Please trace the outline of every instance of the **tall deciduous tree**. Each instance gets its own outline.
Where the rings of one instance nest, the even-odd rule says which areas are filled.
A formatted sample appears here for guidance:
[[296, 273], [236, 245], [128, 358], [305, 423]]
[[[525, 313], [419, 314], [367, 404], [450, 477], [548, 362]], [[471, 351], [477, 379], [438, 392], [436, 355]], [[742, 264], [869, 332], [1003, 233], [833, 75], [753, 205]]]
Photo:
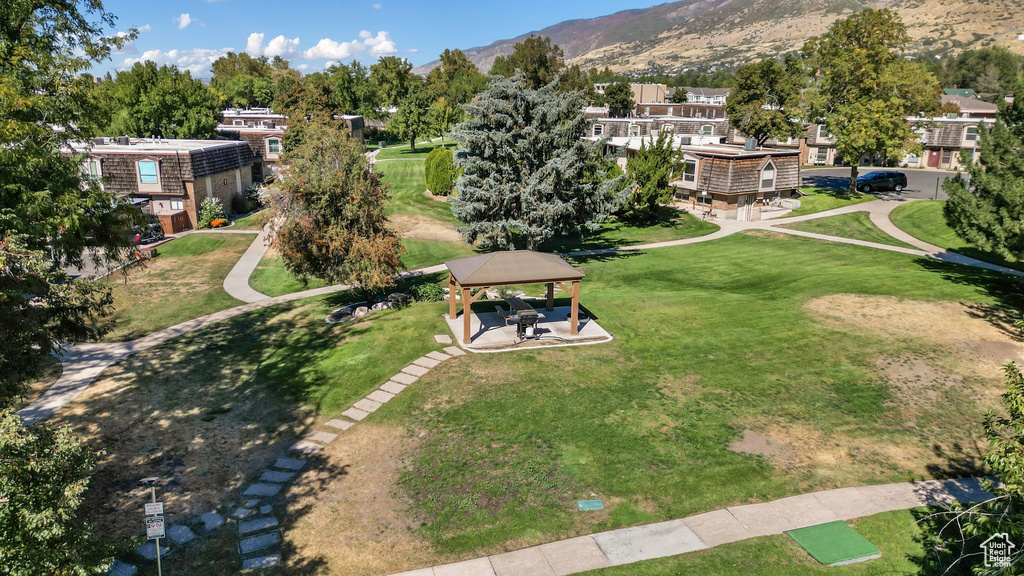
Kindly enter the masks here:
[[936, 111], [939, 104], [939, 86], [933, 75], [921, 64], [901, 58], [900, 52], [910, 39], [900, 16], [888, 9], [866, 9], [849, 17], [835, 22], [823, 36], [809, 40], [803, 47], [813, 69], [820, 73], [824, 121], [827, 128], [835, 137], [837, 153], [851, 165], [850, 192], [855, 193], [859, 161], [863, 156], [899, 159], [919, 145], [905, 117]]
[[421, 88], [414, 88], [400, 103], [397, 111], [387, 122], [388, 130], [402, 138], [410, 141], [411, 152], [415, 152], [416, 137], [431, 133], [434, 126], [430, 113], [428, 98], [425, 90]]
[[378, 97], [378, 105], [384, 108], [398, 105], [409, 93], [412, 88], [419, 80], [412, 72], [412, 64], [405, 59], [394, 56], [381, 57], [378, 62], [370, 67], [370, 79], [374, 86]]
[[286, 150], [276, 191], [271, 196], [272, 215], [282, 222], [273, 236], [273, 243], [281, 252], [287, 269], [304, 281], [313, 277], [332, 283], [347, 283], [361, 290], [368, 304], [373, 304], [373, 294], [394, 285], [395, 275], [402, 267], [400, 256], [403, 248], [398, 238], [390, 229], [384, 211], [389, 195], [378, 174], [372, 172], [360, 146], [343, 132], [315, 122], [307, 127], [302, 143], [292, 150]]
[[435, 134], [443, 137], [447, 134], [451, 127], [462, 120], [463, 114], [461, 106], [453, 105], [443, 96], [431, 104], [429, 112], [429, 121]]
[[625, 81], [621, 81], [610, 84], [606, 87], [604, 93], [605, 97], [605, 101], [609, 108], [609, 114], [617, 116], [624, 115], [632, 111], [635, 106], [633, 93], [629, 83]]
[[66, 427], [54, 429], [44, 424], [26, 428], [20, 418], [10, 411], [0, 411], [0, 493], [4, 500], [0, 505], [0, 574], [15, 576], [33, 576], [45, 574], [80, 576], [105, 574], [104, 568], [110, 564], [112, 552], [109, 548], [90, 540], [91, 527], [82, 519], [79, 510], [98, 456]]
[[157, 66], [152, 60], [144, 63], [136, 63], [131, 69], [118, 73], [113, 83], [104, 83], [102, 87], [113, 110], [107, 132], [114, 135], [125, 135], [141, 137], [160, 136], [167, 138], [215, 138], [217, 125], [222, 117], [223, 105], [217, 95], [198, 79], [193, 79], [188, 71], [182, 71], [172, 66]]
[[369, 69], [357, 61], [353, 61], [348, 64], [339, 64], [331, 67], [327, 70], [333, 90], [329, 100], [335, 106], [337, 114], [359, 114], [369, 117], [376, 117], [377, 96], [370, 78]]
[[945, 183], [943, 188], [950, 197], [943, 209], [947, 222], [960, 237], [982, 250], [993, 252], [1011, 260], [1024, 260], [1024, 97], [1002, 111], [992, 130], [988, 131], [982, 126], [979, 131], [979, 163], [966, 161], [969, 180], [959, 174]]
[[553, 84], [534, 89], [522, 74], [509, 78], [493, 78], [488, 89], [466, 107], [468, 119], [454, 129], [451, 135], [462, 144], [456, 153], [456, 164], [464, 171], [456, 185], [457, 195], [451, 199], [452, 210], [457, 219], [467, 224], [459, 229], [469, 243], [478, 241], [485, 247], [512, 248], [519, 242], [532, 249], [553, 236], [578, 233], [584, 229], [593, 230], [621, 205], [622, 198], [614, 193], [620, 181], [602, 178], [605, 166], [599, 163], [599, 143], [582, 140], [587, 126], [583, 113], [583, 99], [578, 92], [559, 93]]
[[511, 77], [518, 70], [523, 73], [528, 88], [537, 89], [548, 84], [557, 78], [564, 67], [564, 55], [562, 49], [548, 37], [530, 36], [525, 41], [514, 44], [512, 53], [507, 56], [498, 56], [493, 63], [490, 74]]
[[467, 103], [478, 93], [486, 88], [487, 84], [486, 78], [461, 50], [446, 50], [440, 56], [438, 66], [429, 72], [426, 82], [429, 95], [434, 100], [444, 98], [450, 103], [455, 105]]
[[125, 259], [130, 248], [127, 232], [139, 213], [84, 176], [82, 156], [69, 154], [68, 142], [83, 139], [97, 131], [102, 118], [91, 94], [92, 80], [79, 75], [134, 36], [134, 31], [125, 37], [104, 37], [104, 29], [114, 26], [114, 19], [97, 0], [82, 2], [12, 0], [4, 3], [0, 16], [0, 408], [22, 392], [24, 381], [38, 372], [43, 358], [60, 348], [62, 342], [74, 342], [98, 336], [92, 317], [108, 312], [111, 301], [108, 287], [86, 280], [72, 281], [63, 267], [83, 264], [85, 247], [100, 246], [111, 261]]
[[226, 104], [235, 107], [271, 106], [274, 95], [272, 78], [274, 71], [267, 57], [253, 57], [246, 53], [229, 52], [211, 63], [212, 73], [211, 86], [222, 94]]
[[799, 137], [803, 131], [803, 123], [800, 119], [800, 97], [804, 73], [800, 62], [792, 56], [787, 56], [782, 63], [773, 58], [766, 58], [740, 67], [736, 73], [736, 85], [731, 91], [725, 107], [731, 125], [745, 137], [757, 139], [758, 145], [764, 145], [766, 141], [773, 138], [781, 140]]
[[649, 219], [656, 215], [660, 204], [669, 200], [672, 194], [672, 190], [669, 184], [683, 159], [682, 153], [674, 147], [671, 132], [662, 131], [655, 140], [645, 140], [637, 153], [628, 159], [626, 171], [634, 183], [625, 207], [628, 216], [641, 219]]

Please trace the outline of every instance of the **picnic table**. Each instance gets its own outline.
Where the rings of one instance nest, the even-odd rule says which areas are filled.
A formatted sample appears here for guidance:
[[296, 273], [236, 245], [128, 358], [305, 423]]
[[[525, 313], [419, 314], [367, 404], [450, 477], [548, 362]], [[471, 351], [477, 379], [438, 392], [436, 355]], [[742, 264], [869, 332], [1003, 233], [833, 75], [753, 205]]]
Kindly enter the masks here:
[[513, 311], [518, 312], [536, 313], [536, 310], [529, 304], [519, 297], [512, 297], [504, 299]]

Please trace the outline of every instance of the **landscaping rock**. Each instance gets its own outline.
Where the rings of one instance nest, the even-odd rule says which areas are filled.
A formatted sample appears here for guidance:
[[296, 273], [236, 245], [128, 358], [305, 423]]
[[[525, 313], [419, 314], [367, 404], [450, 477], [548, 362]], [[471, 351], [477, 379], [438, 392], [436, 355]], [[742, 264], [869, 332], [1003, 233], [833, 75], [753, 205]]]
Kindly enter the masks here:
[[355, 408], [349, 408], [342, 413], [342, 415], [357, 421], [361, 421], [368, 416], [368, 412]]
[[387, 403], [390, 399], [394, 398], [394, 394], [390, 393], [380, 390], [375, 390], [369, 394], [366, 398], [382, 404]]
[[186, 526], [182, 525], [172, 525], [166, 530], [167, 537], [175, 544], [179, 546], [183, 545], [196, 538], [196, 536], [192, 530]]
[[260, 483], [258, 482], [252, 484], [243, 492], [243, 496], [257, 496], [262, 497], [275, 496], [280, 490], [282, 486], [275, 484]]
[[253, 508], [258, 505], [259, 501], [258, 499], [249, 499], [244, 502], [244, 506], [249, 508]]
[[355, 403], [354, 407], [367, 413], [371, 413], [377, 410], [382, 404], [378, 402], [371, 400], [367, 398], [363, 398]]
[[444, 348], [444, 352], [452, 356], [461, 356], [467, 354], [462, 349], [456, 346], [452, 346]]
[[107, 572], [108, 576], [133, 576], [138, 572], [138, 568], [134, 565], [128, 564], [119, 560], [115, 559]]
[[332, 442], [337, 438], [337, 434], [330, 433], [322, 431], [316, 431], [304, 437], [305, 439], [311, 441], [323, 444], [328, 444]]
[[245, 507], [240, 507], [235, 510], [231, 514], [234, 518], [238, 519], [242, 519], [247, 517], [253, 514], [253, 510]]
[[377, 302], [369, 309], [374, 310], [383, 310], [390, 309], [393, 305], [389, 302]]
[[243, 555], [259, 551], [275, 546], [280, 543], [280, 536], [278, 532], [274, 531], [269, 533], [245, 538], [239, 541], [239, 552]]
[[347, 308], [341, 308], [343, 309], [336, 310], [332, 312], [325, 317], [325, 322], [329, 324], [340, 324], [352, 320], [353, 318], [351, 310]]
[[[153, 561], [156, 559], [156, 552], [157, 550], [155, 541], [149, 541], [136, 548], [135, 553], [148, 560]], [[162, 558], [167, 556], [170, 552], [170, 548], [160, 545], [160, 554]]]
[[260, 513], [266, 515], [266, 514], [270, 514], [272, 511], [272, 506], [268, 504], [260, 507]]
[[296, 476], [294, 473], [271, 470], [266, 470], [261, 475], [259, 479], [261, 482], [276, 483], [284, 483], [289, 481]]
[[398, 292], [387, 295], [387, 301], [393, 304], [405, 305], [409, 304], [412, 300], [411, 296], [407, 294]]
[[445, 334], [435, 335], [435, 341], [440, 344], [452, 344], [452, 340], [450, 336]]
[[360, 306], [355, 309], [352, 315], [355, 318], [360, 318], [366, 315], [370, 310], [365, 306]]
[[283, 457], [277, 459], [274, 465], [275, 468], [290, 470], [301, 470], [308, 461], [304, 459]]
[[278, 526], [278, 522], [276, 518], [272, 516], [265, 516], [249, 520], [243, 521], [238, 523], [238, 531], [240, 535], [244, 535], [261, 532]]
[[404, 390], [407, 386], [392, 381], [390, 381], [381, 386], [381, 390], [385, 391], [392, 394], [397, 394]]
[[300, 440], [291, 446], [289, 450], [294, 452], [298, 452], [306, 454], [310, 454], [318, 452], [323, 449], [322, 445], [312, 442], [304, 440]]
[[345, 420], [337, 419], [333, 419], [324, 423], [324, 426], [335, 428], [344, 431], [351, 427], [353, 423]]
[[207, 531], [211, 531], [216, 529], [223, 525], [225, 521], [222, 515], [215, 512], [208, 512], [201, 515], [200, 519], [204, 524], [204, 529]]
[[280, 554], [270, 554], [272, 555], [261, 556], [243, 560], [242, 567], [243, 571], [249, 571], [270, 568], [279, 565], [280, 561]]

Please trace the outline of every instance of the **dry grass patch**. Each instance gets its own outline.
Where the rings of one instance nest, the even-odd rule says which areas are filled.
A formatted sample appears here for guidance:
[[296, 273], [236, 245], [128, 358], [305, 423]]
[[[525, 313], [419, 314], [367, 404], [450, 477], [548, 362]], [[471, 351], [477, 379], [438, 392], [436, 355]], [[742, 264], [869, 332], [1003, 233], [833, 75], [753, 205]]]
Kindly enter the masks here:
[[435, 240], [459, 243], [464, 242], [461, 234], [455, 230], [453, 226], [428, 217], [416, 215], [391, 215], [390, 219], [393, 229], [401, 238], [413, 238], [425, 240]]
[[410, 513], [410, 503], [395, 490], [400, 469], [406, 465], [405, 457], [419, 442], [401, 427], [363, 422], [352, 428], [318, 456], [330, 465], [313, 467], [298, 479], [290, 489], [287, 507], [288, 526], [284, 533], [288, 549], [297, 557], [307, 561], [311, 558], [321, 559], [330, 574], [345, 574], [354, 576], [386, 574], [437, 563], [444, 560], [431, 551], [430, 544], [415, 531], [421, 522]]

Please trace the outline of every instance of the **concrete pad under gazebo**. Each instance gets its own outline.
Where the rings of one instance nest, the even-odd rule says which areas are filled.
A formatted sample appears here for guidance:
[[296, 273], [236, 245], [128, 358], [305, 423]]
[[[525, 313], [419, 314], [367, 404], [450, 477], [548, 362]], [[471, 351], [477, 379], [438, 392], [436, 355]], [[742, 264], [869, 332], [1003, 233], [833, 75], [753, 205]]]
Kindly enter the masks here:
[[[482, 348], [508, 348], [520, 343], [513, 327], [509, 327], [503, 318], [494, 313], [472, 314], [472, 303], [485, 294], [488, 288], [502, 286], [532, 284], [546, 284], [546, 300], [544, 312], [538, 312], [538, 341], [551, 341], [583, 343], [611, 340], [611, 336], [593, 321], [586, 322], [581, 330], [579, 316], [580, 282], [585, 275], [557, 255], [523, 250], [490, 253], [444, 262], [449, 271], [449, 306], [448, 323], [454, 335], [459, 336], [456, 308], [457, 294], [461, 294], [463, 305], [461, 342], [468, 350], [474, 346]], [[554, 307], [554, 290], [556, 286], [571, 295], [571, 305], [567, 307]]]

